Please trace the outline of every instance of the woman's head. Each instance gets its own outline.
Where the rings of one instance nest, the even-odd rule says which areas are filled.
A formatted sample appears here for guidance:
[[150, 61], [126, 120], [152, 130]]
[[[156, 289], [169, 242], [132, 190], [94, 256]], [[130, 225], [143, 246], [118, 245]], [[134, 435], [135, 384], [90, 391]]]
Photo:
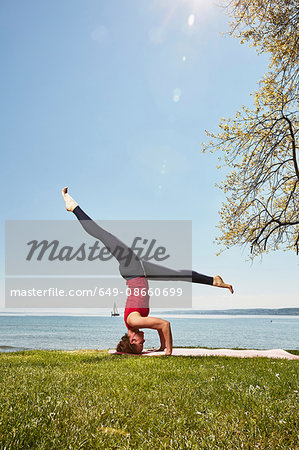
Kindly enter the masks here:
[[128, 330], [128, 333], [125, 334], [117, 345], [116, 350], [117, 352], [138, 354], [142, 353], [143, 349], [143, 343], [145, 342], [144, 337], [144, 333], [140, 331], [134, 332], [136, 331]]

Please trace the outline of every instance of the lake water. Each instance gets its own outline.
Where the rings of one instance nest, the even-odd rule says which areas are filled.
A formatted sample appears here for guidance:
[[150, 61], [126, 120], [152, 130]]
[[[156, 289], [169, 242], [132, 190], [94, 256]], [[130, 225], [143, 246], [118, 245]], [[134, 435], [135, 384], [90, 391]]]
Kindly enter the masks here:
[[[158, 315], [169, 320], [172, 326], [174, 346], [189, 346], [269, 349], [273, 348], [292, 349], [299, 349], [299, 316], [248, 316], [190, 315], [182, 316]], [[41, 316], [19, 315], [1, 315], [0, 320], [0, 351], [4, 352], [25, 349], [106, 349], [115, 347], [119, 339], [126, 331], [122, 317], [94, 316]], [[158, 346], [159, 342], [157, 332], [153, 330], [145, 330], [146, 347]]]

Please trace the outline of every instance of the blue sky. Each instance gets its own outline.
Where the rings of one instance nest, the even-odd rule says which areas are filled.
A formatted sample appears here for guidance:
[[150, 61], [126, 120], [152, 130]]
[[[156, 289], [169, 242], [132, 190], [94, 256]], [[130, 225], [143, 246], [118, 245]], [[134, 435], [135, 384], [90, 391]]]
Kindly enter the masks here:
[[25, 2], [4, 0], [0, 3], [1, 93], [0, 137], [1, 141], [1, 264], [2, 300], [4, 273], [4, 222], [8, 219], [68, 219], [60, 195], [60, 188], [68, 184], [71, 193], [88, 213], [97, 220], [104, 219], [191, 219], [193, 223], [193, 269], [209, 275], [219, 274], [235, 285], [236, 295], [204, 286], [194, 286], [194, 308], [271, 307], [299, 306], [295, 283], [298, 272], [298, 259], [294, 253], [275, 252], [253, 263], [246, 262], [247, 249], [234, 248], [217, 257], [217, 247], [213, 242], [217, 234], [218, 210], [225, 196], [213, 186], [225, 175], [216, 169], [217, 156], [201, 153], [201, 142], [206, 140], [204, 129], [216, 130], [220, 118], [231, 116], [243, 105], [251, 105], [250, 93], [254, 91], [267, 66], [267, 55], [258, 56], [255, 50], [222, 33], [228, 30], [228, 18], [224, 10], [205, 0], [122, 0], [106, 1], [76, 0], [44, 2], [29, 0]]

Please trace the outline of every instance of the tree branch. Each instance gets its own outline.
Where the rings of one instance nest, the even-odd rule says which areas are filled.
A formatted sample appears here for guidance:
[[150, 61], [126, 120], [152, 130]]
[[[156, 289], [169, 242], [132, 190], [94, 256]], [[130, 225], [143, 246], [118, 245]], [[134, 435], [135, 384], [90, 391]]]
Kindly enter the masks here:
[[299, 182], [299, 170], [296, 157], [296, 147], [295, 136], [293, 130], [292, 123], [289, 118], [284, 115], [284, 114], [282, 110], [282, 115], [283, 117], [287, 122], [288, 123], [291, 137], [292, 151], [293, 160], [295, 172], [298, 179]]

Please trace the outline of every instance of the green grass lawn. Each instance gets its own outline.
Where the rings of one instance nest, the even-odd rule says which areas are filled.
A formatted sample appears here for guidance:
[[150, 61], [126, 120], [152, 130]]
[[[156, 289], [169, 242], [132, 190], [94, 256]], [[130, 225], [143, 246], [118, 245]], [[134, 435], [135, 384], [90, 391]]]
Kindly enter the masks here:
[[51, 351], [32, 351], [18, 353], [0, 354], [0, 449], [80, 449], [130, 448], [135, 449], [183, 448], [226, 449], [295, 449], [298, 445], [298, 377], [298, 361], [274, 360], [265, 358], [245, 359], [222, 357], [146, 357], [108, 355], [105, 351], [79, 351], [73, 352]]

